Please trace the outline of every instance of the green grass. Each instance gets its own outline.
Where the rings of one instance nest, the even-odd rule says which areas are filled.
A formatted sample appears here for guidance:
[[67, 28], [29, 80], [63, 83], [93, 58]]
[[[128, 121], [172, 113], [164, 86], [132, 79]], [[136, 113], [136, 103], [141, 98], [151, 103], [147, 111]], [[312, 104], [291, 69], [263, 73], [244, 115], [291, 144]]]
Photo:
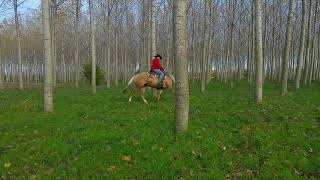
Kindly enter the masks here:
[[[47, 179], [52, 177], [65, 179], [78, 178], [89, 178], [100, 179], [104, 176], [117, 179], [122, 178], [154, 179], [162, 177], [168, 179], [183, 177], [188, 179], [198, 177], [209, 179], [218, 178], [260, 178], [267, 179], [274, 178], [289, 179], [302, 177], [317, 179], [320, 175], [320, 150], [320, 85], [318, 84], [296, 91], [290, 86], [291, 93], [285, 97], [279, 96], [279, 88], [277, 84], [266, 83], [264, 89], [264, 97], [262, 105], [254, 105], [253, 100], [254, 89], [245, 82], [236, 83], [233, 89], [226, 85], [216, 82], [212, 82], [204, 95], [200, 94], [198, 85], [191, 85], [190, 98], [189, 130], [184, 134], [177, 136], [173, 133], [174, 97], [170, 93], [166, 92], [159, 103], [155, 102], [149, 90], [146, 98], [150, 101], [149, 105], [144, 104], [138, 95], [130, 105], [127, 101], [128, 95], [121, 94], [120, 88], [107, 90], [103, 87], [99, 87], [96, 96], [90, 96], [90, 88], [84, 87], [79, 89], [69, 88], [57, 88], [54, 95], [54, 113], [49, 114], [42, 112], [43, 89], [26, 89], [22, 91], [14, 89], [0, 90], [0, 174], [2, 178], [34, 178]], [[131, 161], [122, 160], [123, 156], [131, 155]]]

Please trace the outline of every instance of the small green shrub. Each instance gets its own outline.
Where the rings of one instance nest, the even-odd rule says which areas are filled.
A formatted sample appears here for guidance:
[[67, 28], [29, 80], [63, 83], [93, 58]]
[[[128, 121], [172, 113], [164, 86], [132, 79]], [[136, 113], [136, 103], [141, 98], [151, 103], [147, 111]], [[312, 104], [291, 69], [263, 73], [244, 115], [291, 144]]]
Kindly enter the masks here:
[[[83, 74], [86, 80], [91, 84], [91, 78], [92, 70], [92, 66], [91, 62], [89, 62], [83, 65]], [[104, 79], [104, 74], [102, 68], [98, 65], [96, 65], [96, 84], [99, 85], [101, 84]]]

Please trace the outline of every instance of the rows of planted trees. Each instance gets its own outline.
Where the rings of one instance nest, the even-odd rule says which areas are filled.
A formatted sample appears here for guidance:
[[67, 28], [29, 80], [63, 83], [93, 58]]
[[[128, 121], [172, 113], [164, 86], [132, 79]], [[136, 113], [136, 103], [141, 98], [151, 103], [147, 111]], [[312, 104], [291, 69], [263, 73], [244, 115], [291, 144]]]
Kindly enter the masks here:
[[[174, 65], [173, 61], [172, 24], [172, 0], [108, 0], [96, 0], [93, 5], [95, 22], [97, 64], [103, 68], [108, 87], [122, 83], [137, 70], [146, 70], [153, 52], [159, 52], [164, 58], [163, 63], [167, 70], [173, 72]], [[190, 79], [201, 79], [208, 82], [212, 76], [227, 82], [231, 82], [245, 78], [251, 81], [255, 79], [255, 23], [254, 15], [255, 7], [251, 0], [229, 0], [225, 1], [215, 0], [189, 0], [187, 6], [188, 47], [188, 70]], [[286, 73], [289, 80], [300, 80], [304, 86], [320, 79], [319, 45], [320, 41], [319, 30], [319, 2], [310, 0], [303, 1], [297, 0], [293, 1], [291, 24], [287, 23], [290, 5], [288, 0], [261, 0], [261, 7], [263, 62], [263, 79], [281, 81], [285, 56], [289, 59], [285, 65], [289, 67]], [[5, 12], [9, 8], [14, 8], [16, 15], [11, 18], [2, 19], [0, 32], [1, 40], [1, 71], [2, 81], [9, 82], [43, 82], [44, 63], [43, 58], [41, 7], [28, 14], [19, 13], [19, 7], [23, 1], [11, 0], [1, 0], [1, 11]], [[90, 50], [90, 30], [88, 2], [84, 0], [50, 0], [50, 22], [52, 46], [54, 85], [56, 82], [73, 83], [77, 84], [81, 79], [82, 65], [91, 61]], [[291, 25], [290, 44], [286, 50], [286, 35], [287, 25]], [[284, 53], [285, 49], [288, 54]]]
[[[43, 27], [45, 17], [40, 7], [31, 13], [23, 14], [18, 9], [26, 1], [10, 0], [1, 0], [0, 9], [2, 14], [11, 8], [15, 10], [11, 18], [1, 19], [0, 34], [0, 88], [6, 82], [17, 82], [22, 90], [25, 83], [38, 83], [47, 82], [44, 74], [52, 76], [52, 88], [59, 83], [66, 83], [78, 85], [83, 81], [84, 70], [91, 70], [91, 82], [94, 94], [96, 82], [96, 70], [102, 68], [104, 80], [108, 88], [127, 81], [136, 71], [147, 71], [153, 54], [160, 53], [164, 58], [162, 62], [168, 72], [176, 73], [177, 66], [175, 62], [179, 57], [174, 57], [176, 48], [174, 32], [174, 1], [169, 0], [48, 0], [48, 28]], [[303, 1], [293, 0], [228, 0], [224, 1], [214, 0], [185, 0], [186, 8], [183, 15], [186, 15], [186, 57], [187, 65], [185, 69], [189, 80], [200, 80], [202, 93], [212, 77], [232, 85], [235, 80], [247, 79], [251, 84], [255, 79], [256, 87], [256, 101], [261, 102], [263, 82], [268, 80], [281, 82], [281, 94], [286, 95], [288, 90], [287, 85], [289, 80], [295, 81], [296, 89], [320, 80], [320, 24], [319, 1], [307, 0]], [[43, 44], [45, 30], [48, 30], [50, 43], [49, 50]], [[50, 58], [49, 70], [46, 64], [45, 58]], [[45, 57], [43, 52], [49, 53], [50, 57]]]

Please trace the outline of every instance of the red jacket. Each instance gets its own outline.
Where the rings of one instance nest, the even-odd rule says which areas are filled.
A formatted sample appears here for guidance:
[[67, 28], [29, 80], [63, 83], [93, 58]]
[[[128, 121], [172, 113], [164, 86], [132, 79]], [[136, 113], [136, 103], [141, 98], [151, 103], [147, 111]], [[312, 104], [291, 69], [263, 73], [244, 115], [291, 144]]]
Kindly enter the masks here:
[[164, 71], [164, 68], [161, 66], [160, 61], [158, 57], [154, 57], [153, 61], [152, 59], [151, 69], [161, 69], [159, 70]]

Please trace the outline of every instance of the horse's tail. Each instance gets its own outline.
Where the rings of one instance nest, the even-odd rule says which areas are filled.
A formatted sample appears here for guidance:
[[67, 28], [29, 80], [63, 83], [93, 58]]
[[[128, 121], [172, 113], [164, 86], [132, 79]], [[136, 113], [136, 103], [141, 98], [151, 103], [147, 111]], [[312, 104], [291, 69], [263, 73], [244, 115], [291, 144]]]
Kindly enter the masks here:
[[126, 93], [127, 91], [127, 90], [134, 80], [135, 76], [135, 74], [129, 81], [127, 84], [127, 86], [123, 89], [123, 93]]
[[168, 73], [168, 76], [172, 79], [173, 83], [174, 85], [175, 83], [175, 78], [172, 74]]

